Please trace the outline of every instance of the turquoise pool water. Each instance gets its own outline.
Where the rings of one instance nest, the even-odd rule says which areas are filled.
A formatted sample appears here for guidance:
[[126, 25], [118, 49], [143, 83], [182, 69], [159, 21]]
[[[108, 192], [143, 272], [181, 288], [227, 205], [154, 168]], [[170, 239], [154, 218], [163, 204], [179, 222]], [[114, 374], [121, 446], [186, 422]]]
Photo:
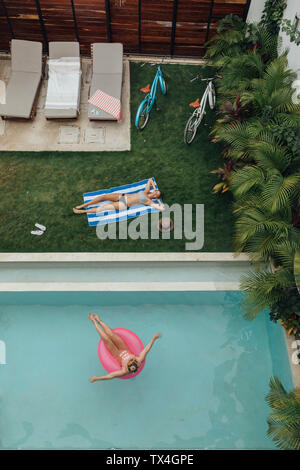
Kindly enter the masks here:
[[[177, 293], [115, 293], [0, 293], [0, 340], [6, 344], [6, 364], [0, 364], [0, 449], [109, 449], [113, 448], [226, 449], [271, 449], [275, 446], [266, 436], [268, 408], [264, 400], [270, 376], [276, 373], [289, 389], [293, 388], [287, 353], [281, 328], [270, 323], [266, 315], [262, 315], [252, 322], [244, 320], [241, 313], [242, 292], [217, 292]], [[155, 343], [142, 373], [134, 379], [89, 383], [89, 377], [105, 373], [97, 357], [98, 334], [87, 317], [90, 311], [97, 312], [113, 327], [126, 327], [137, 333], [145, 345], [156, 331], [164, 335]]]

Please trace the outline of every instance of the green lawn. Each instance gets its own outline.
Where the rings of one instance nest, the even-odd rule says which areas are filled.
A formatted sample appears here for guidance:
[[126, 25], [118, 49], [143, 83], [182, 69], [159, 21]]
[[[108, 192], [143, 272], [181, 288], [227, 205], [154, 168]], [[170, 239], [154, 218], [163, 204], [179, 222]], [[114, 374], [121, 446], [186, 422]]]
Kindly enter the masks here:
[[[42, 152], [38, 153], [20, 152], [0, 152], [0, 194], [1, 200], [0, 223], [0, 252], [12, 252], [133, 251], [163, 251], [176, 252], [185, 250], [185, 240], [98, 240], [95, 227], [88, 227], [86, 215], [74, 216], [72, 207], [81, 203], [82, 193], [129, 183], [154, 176], [164, 194], [164, 201], [170, 205], [174, 203], [205, 204], [205, 243], [202, 251], [211, 252], [232, 251], [232, 235], [233, 221], [230, 195], [212, 195], [212, 188], [217, 178], [209, 172], [221, 165], [221, 146], [210, 142], [209, 132], [215, 116], [210, 110], [206, 117], [206, 126], [202, 125], [193, 144], [187, 147], [183, 142], [183, 130], [190, 111], [188, 103], [201, 95], [204, 85], [198, 81], [190, 83], [190, 79], [198, 72], [198, 66], [164, 65], [163, 70], [168, 86], [168, 96], [158, 95], [158, 110], [153, 109], [148, 125], [143, 132], [138, 132], [134, 126], [135, 111], [143, 96], [139, 89], [152, 81], [156, 67], [131, 63], [131, 118], [132, 122], [131, 139], [132, 150], [128, 152]], [[30, 232], [37, 221], [47, 226], [47, 232], [41, 237], [32, 236]]]

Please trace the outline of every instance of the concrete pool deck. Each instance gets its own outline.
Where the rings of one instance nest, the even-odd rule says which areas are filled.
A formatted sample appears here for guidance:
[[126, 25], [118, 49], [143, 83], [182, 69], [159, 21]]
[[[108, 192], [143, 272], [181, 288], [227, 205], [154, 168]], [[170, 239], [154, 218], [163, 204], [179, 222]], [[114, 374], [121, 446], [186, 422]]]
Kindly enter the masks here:
[[249, 257], [243, 254], [236, 256], [231, 253], [18, 253], [0, 253], [0, 291], [124, 291], [128, 290], [141, 291], [175, 291], [240, 290], [240, 277], [250, 266]]
[[[83, 151], [87, 152], [94, 151], [125, 151], [131, 149], [130, 136], [130, 70], [128, 58], [124, 58], [123, 65], [122, 101], [123, 118], [119, 123], [115, 121], [88, 121], [88, 99], [91, 77], [91, 59], [81, 57], [82, 69], [80, 109], [80, 113], [77, 119], [53, 120], [46, 120], [44, 110], [47, 88], [47, 78], [43, 79], [37, 107], [37, 113], [33, 120], [22, 121], [12, 120], [0, 120], [0, 151]], [[0, 58], [0, 80], [7, 84], [10, 76], [10, 56], [2, 54]], [[0, 102], [3, 102], [3, 85], [0, 89]]]

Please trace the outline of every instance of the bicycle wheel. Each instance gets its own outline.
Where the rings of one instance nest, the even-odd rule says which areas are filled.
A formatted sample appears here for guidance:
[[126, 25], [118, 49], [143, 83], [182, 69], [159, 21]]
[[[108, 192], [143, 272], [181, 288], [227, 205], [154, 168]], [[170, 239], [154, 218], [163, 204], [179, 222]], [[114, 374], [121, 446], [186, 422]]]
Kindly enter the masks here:
[[159, 77], [161, 90], [163, 95], [166, 95], [167, 93], [167, 84], [164, 77]]
[[197, 130], [198, 127], [203, 117], [203, 113], [199, 114], [199, 113], [195, 111], [189, 118], [185, 127], [184, 134], [184, 141], [187, 145], [191, 144], [195, 137]]
[[137, 111], [135, 122], [136, 127], [140, 130], [143, 130], [145, 127], [148, 121], [149, 117], [148, 105], [148, 101], [146, 98], [140, 105]]
[[212, 82], [211, 84], [211, 93], [209, 93], [209, 104], [211, 109], [213, 109], [215, 107], [216, 99], [216, 95], [215, 88]]

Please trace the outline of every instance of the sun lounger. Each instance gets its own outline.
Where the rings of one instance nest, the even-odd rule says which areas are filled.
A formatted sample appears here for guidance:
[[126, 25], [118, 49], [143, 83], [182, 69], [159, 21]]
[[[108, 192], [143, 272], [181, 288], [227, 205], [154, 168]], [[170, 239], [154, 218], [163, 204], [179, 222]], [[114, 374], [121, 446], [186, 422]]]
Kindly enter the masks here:
[[[94, 43], [92, 46], [92, 77], [89, 95], [89, 99], [98, 89], [113, 97], [121, 101], [122, 80], [123, 68], [123, 45], [119, 43]], [[90, 120], [116, 120], [116, 117], [90, 104], [89, 103], [88, 116]]]
[[12, 118], [31, 119], [35, 114], [38, 96], [42, 75], [42, 44], [39, 42], [12, 39], [11, 44], [11, 75], [6, 90], [6, 104], [0, 104], [0, 116], [7, 118]]
[[[88, 214], [88, 222], [89, 226], [103, 225], [105, 224], [119, 222], [142, 215], [153, 212], [157, 212], [160, 210], [142, 204], [138, 204], [125, 209], [127, 210], [115, 211], [108, 211]], [[83, 194], [84, 203], [92, 200], [99, 195], [106, 194], [108, 195], [108, 200], [94, 205], [88, 206], [88, 209], [95, 207], [99, 207], [103, 204], [109, 202], [109, 194], [114, 193], [122, 193], [129, 194], [144, 190], [148, 182], [148, 178], [139, 182], [112, 188]], [[154, 178], [152, 178], [156, 189], [158, 189], [157, 183], [156, 183]]]
[[76, 118], [79, 112], [81, 79], [80, 51], [78, 42], [49, 42], [49, 49], [48, 72], [48, 84], [45, 108], [45, 117], [48, 119], [67, 119]]

